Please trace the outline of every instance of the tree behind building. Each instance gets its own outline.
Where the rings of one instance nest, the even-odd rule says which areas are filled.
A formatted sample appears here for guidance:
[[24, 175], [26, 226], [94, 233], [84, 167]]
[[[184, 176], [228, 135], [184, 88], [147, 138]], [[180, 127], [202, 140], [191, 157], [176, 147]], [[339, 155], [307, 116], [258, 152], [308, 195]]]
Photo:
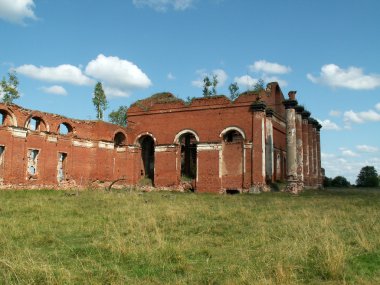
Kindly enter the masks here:
[[127, 111], [128, 107], [126, 106], [120, 106], [118, 109], [113, 111], [108, 115], [109, 119], [110, 122], [124, 127], [127, 125]]
[[95, 107], [97, 114], [97, 116], [96, 114], [98, 120], [103, 120], [103, 114], [105, 110], [106, 110], [108, 106], [108, 102], [106, 98], [106, 95], [103, 89], [101, 82], [97, 82], [96, 86], [95, 84], [94, 95], [92, 101]]
[[8, 80], [6, 80], [4, 76], [0, 84], [0, 93], [2, 96], [2, 102], [6, 104], [12, 104], [14, 100], [19, 98], [20, 96], [18, 90], [18, 86], [19, 82], [17, 76], [15, 72], [12, 72], [8, 73]]

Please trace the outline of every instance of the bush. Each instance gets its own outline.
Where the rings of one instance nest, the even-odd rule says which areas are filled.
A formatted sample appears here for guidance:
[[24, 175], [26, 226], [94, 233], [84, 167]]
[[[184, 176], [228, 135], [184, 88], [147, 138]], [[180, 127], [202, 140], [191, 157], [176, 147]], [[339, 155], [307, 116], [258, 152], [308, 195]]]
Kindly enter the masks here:
[[336, 176], [333, 180], [332, 178], [331, 185], [333, 187], [349, 187], [350, 185], [350, 183], [345, 177], [341, 176]]

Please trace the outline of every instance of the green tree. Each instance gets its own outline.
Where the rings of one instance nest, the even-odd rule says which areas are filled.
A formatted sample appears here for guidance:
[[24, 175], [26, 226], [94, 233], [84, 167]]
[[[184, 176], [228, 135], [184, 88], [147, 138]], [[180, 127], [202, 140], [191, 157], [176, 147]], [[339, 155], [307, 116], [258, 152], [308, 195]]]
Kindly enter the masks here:
[[208, 76], [205, 76], [203, 80], [203, 96], [206, 97], [210, 97], [212, 93], [211, 92], [209, 89], [212, 85], [212, 84]]
[[97, 82], [96, 86], [95, 84], [94, 95], [92, 101], [95, 107], [97, 114], [97, 119], [99, 120], [103, 120], [103, 113], [108, 107], [108, 103], [105, 92], [104, 91], [101, 82]]
[[252, 91], [257, 92], [264, 90], [265, 90], [265, 83], [263, 79], [259, 79], [255, 85], [254, 86]]
[[377, 172], [374, 166], [364, 166], [360, 171], [357, 178], [356, 183], [358, 187], [378, 187], [379, 185], [379, 180]]
[[240, 93], [239, 95], [239, 88], [237, 82], [233, 82], [235, 83], [231, 83], [228, 88], [230, 93], [230, 96], [231, 100], [234, 100], [239, 97]]
[[20, 97], [18, 90], [18, 86], [19, 82], [17, 76], [15, 72], [11, 72], [9, 73], [8, 74], [8, 80], [6, 80], [4, 76], [0, 84], [0, 93], [2, 96], [2, 102], [6, 104], [10, 104], [14, 102], [12, 101]]
[[333, 187], [349, 187], [350, 185], [350, 183], [345, 177], [341, 176], [336, 176], [333, 180], [332, 178], [331, 185]]
[[121, 126], [126, 127], [127, 123], [127, 111], [128, 107], [126, 106], [121, 106], [116, 110], [112, 111], [108, 116], [109, 116], [109, 120], [110, 122]]
[[212, 88], [211, 94], [214, 95], [216, 95], [217, 94], [216, 87], [218, 83], [217, 76], [218, 75], [213, 75]]

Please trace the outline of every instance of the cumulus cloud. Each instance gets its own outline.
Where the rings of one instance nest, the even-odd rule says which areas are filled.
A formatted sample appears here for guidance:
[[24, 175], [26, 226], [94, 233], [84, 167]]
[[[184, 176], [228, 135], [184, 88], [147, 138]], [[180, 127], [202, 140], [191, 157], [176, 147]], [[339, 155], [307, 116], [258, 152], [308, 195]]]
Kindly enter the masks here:
[[90, 61], [86, 67], [85, 72], [87, 75], [92, 77], [100, 81], [104, 82], [104, 84], [110, 88], [117, 89], [123, 91], [140, 88], [147, 88], [152, 85], [151, 81], [148, 77], [138, 66], [131, 62], [114, 56], [104, 56], [103, 54], [99, 54], [96, 59]]
[[33, 10], [35, 7], [34, 1], [32, 0], [0, 0], [0, 18], [6, 21], [13, 22], [11, 23], [23, 24], [25, 19], [36, 19], [36, 17]]
[[328, 119], [324, 120], [319, 120], [318, 118], [318, 122], [323, 126], [321, 127], [325, 130], [335, 130], [337, 131], [342, 129], [337, 125], [337, 124], [333, 122]]
[[43, 81], [54, 82], [68, 83], [78, 85], [89, 85], [94, 84], [94, 81], [83, 74], [81, 69], [75, 66], [68, 64], [64, 64], [56, 67], [48, 67], [42, 66], [38, 67], [34, 65], [23, 65], [14, 69], [16, 72], [22, 74], [31, 78]]
[[344, 120], [346, 124], [355, 123], [363, 123], [368, 121], [377, 122], [375, 121], [380, 121], [380, 114], [372, 110], [365, 111], [361, 112], [354, 112], [353, 110], [349, 110], [349, 111], [344, 112]]
[[329, 64], [322, 66], [321, 71], [319, 77], [314, 76], [311, 74], [307, 74], [307, 78], [314, 83], [319, 84], [323, 84], [334, 88], [339, 87], [357, 90], [361, 90], [372, 89], [380, 87], [380, 75], [376, 74], [372, 74], [368, 75], [364, 74], [362, 69], [357, 67], [348, 67], [346, 70], [334, 64]]
[[[64, 64], [54, 67], [48, 67], [42, 66], [38, 67], [34, 65], [23, 65], [13, 69], [17, 72], [31, 78], [43, 81], [52, 82], [67, 83], [77, 85], [94, 85], [97, 81], [101, 81], [108, 96], [128, 97], [133, 89], [143, 88], [147, 88], [152, 85], [151, 81], [145, 73], [135, 64], [127, 60], [112, 56], [106, 56], [99, 54], [96, 59], [90, 61], [87, 65], [83, 73], [82, 66], [77, 67], [69, 64]], [[63, 93], [63, 90], [58, 91], [56, 85], [55, 88], [49, 90]], [[49, 89], [41, 89], [45, 92]]]
[[255, 62], [253, 62], [255, 63], [249, 66], [250, 71], [255, 72], [262, 72], [270, 74], [285, 74], [291, 72], [291, 68], [287, 66], [281, 65], [277, 63], [267, 62], [269, 61], [264, 60], [260, 60]]
[[234, 78], [234, 82], [236, 82], [239, 86], [240, 88], [244, 89], [244, 88], [248, 90], [253, 88], [256, 83], [258, 83], [258, 79], [252, 77], [248, 75], [242, 75], [244, 76], [236, 77]]
[[359, 151], [364, 152], [370, 153], [374, 153], [379, 151], [379, 148], [377, 147], [366, 145], [357, 145], [356, 147]]
[[375, 106], [376, 110], [379, 111], [380, 111], [380, 103], [377, 103]]
[[192, 7], [194, 0], [133, 0], [133, 4], [138, 7], [142, 7], [146, 6], [160, 12], [165, 12], [169, 9], [171, 8], [178, 11], [182, 11]]
[[215, 74], [217, 77], [218, 83], [217, 87], [223, 86], [228, 78], [228, 76], [226, 72], [224, 70], [220, 69], [216, 69], [211, 72], [211, 74], [207, 73], [206, 70], [202, 69], [198, 70], [195, 72], [198, 74], [198, 78], [197, 79], [192, 81], [192, 85], [199, 88], [202, 88], [204, 83], [203, 80], [207, 75], [212, 81], [212, 78]]
[[44, 87], [39, 88], [45, 93], [50, 94], [63, 95], [67, 95], [67, 91], [61, 86], [57, 85], [52, 85], [54, 86]]

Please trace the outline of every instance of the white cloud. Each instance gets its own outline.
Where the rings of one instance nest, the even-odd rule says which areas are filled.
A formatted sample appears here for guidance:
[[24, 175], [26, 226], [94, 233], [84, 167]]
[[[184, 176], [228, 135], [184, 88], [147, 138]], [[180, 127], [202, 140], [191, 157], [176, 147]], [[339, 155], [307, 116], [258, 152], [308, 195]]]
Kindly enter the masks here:
[[344, 120], [346, 124], [355, 123], [363, 123], [367, 121], [372, 121], [377, 122], [375, 121], [380, 121], [380, 114], [372, 110], [365, 111], [361, 112], [355, 112], [352, 110], [344, 112]]
[[331, 87], [341, 87], [351, 89], [360, 90], [369, 89], [373, 89], [380, 86], [380, 75], [375, 74], [367, 75], [364, 74], [362, 68], [353, 67], [349, 67], [346, 69], [341, 68], [334, 64], [329, 64], [322, 66], [320, 76], [316, 77], [310, 74], [307, 74], [307, 78], [314, 83], [327, 85]]
[[264, 81], [269, 83], [270, 82], [276, 82], [282, 87], [284, 87], [288, 85], [287, 81], [286, 81], [275, 76], [271, 76], [267, 77], [268, 76], [263, 76], [263, 79]]
[[286, 66], [275, 63], [268, 62], [265, 60], [260, 60], [255, 62], [253, 62], [255, 63], [249, 66], [251, 72], [262, 72], [272, 74], [283, 74], [291, 72], [291, 68]]
[[78, 85], [89, 85], [94, 84], [94, 81], [83, 74], [81, 69], [75, 66], [68, 64], [64, 64], [56, 67], [46, 67], [42, 66], [38, 67], [34, 65], [23, 65], [14, 69], [16, 72], [24, 75], [34, 79], [51, 82], [57, 82], [68, 83]]
[[380, 111], [380, 103], [377, 103], [375, 106], [376, 110]]
[[318, 120], [318, 121], [322, 126], [323, 130], [339, 130], [341, 129], [337, 124], [333, 122], [328, 119], [324, 120]]
[[242, 90], [243, 88], [248, 89], [248, 90], [253, 88], [256, 83], [258, 83], [258, 79], [252, 77], [248, 75], [242, 75], [244, 76], [236, 77], [234, 78], [234, 82], [236, 82]]
[[213, 70], [211, 74], [207, 73], [205, 69], [201, 69], [196, 71], [197, 75], [198, 73], [198, 77], [197, 79], [192, 81], [192, 85], [195, 87], [202, 88], [204, 83], [203, 80], [207, 75], [210, 79], [212, 82], [212, 78], [215, 74], [217, 77], [218, 83], [217, 87], [223, 86], [228, 78], [228, 77], [227, 73], [223, 70], [221, 69], [217, 69]]
[[133, 0], [133, 4], [138, 7], [141, 7], [146, 6], [160, 12], [166, 12], [169, 8], [173, 8], [175, 10], [182, 11], [192, 7], [194, 0]]
[[329, 113], [330, 116], [337, 117], [341, 116], [341, 113], [343, 112], [336, 110], [331, 110]]
[[103, 86], [104, 90], [104, 91], [107, 97], [128, 97], [130, 96], [130, 92], [117, 88], [113, 88], [106, 85]]
[[228, 78], [228, 76], [226, 72], [224, 70], [220, 69], [215, 69], [214, 71], [213, 69], [212, 76], [216, 75], [217, 76], [218, 84], [217, 86], [223, 86]]
[[343, 148], [339, 148], [339, 151], [340, 149], [342, 155], [346, 157], [358, 157], [359, 155], [351, 150], [341, 147]]
[[380, 148], [371, 146], [365, 145], [357, 145], [356, 147], [359, 151], [364, 152], [370, 153], [374, 153], [379, 151], [379, 149]]
[[2, 19], [13, 23], [22, 24], [24, 23], [24, 19], [36, 19], [36, 17], [33, 10], [35, 6], [34, 1], [32, 0], [0, 0], [0, 18]]
[[67, 95], [67, 91], [61, 86], [57, 85], [52, 85], [54, 86], [46, 87], [42, 87], [40, 88], [44, 93], [60, 95]]
[[175, 80], [176, 78], [170, 71], [167, 76], [167, 79], [171, 80]]
[[100, 53], [95, 60], [90, 61], [86, 67], [85, 72], [88, 75], [100, 81], [104, 82], [104, 85], [113, 90], [117, 89], [120, 91], [119, 94], [127, 94], [128, 90], [140, 88], [147, 88], [152, 85], [151, 81], [145, 73], [136, 65], [130, 61], [111, 56], [107, 57]]

